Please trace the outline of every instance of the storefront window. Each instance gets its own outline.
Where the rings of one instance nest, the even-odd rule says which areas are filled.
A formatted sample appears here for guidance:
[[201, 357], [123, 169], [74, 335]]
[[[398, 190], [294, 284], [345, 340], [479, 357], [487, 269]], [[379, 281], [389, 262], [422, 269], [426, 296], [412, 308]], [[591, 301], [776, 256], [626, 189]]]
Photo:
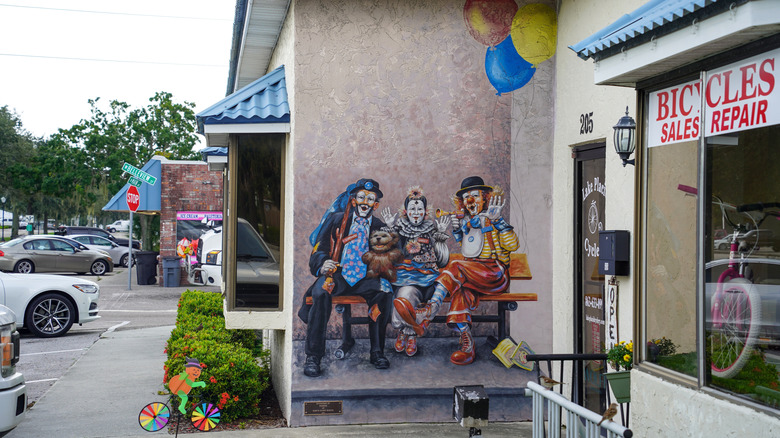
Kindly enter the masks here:
[[[776, 140], [780, 137], [780, 89], [780, 75], [774, 68], [780, 58], [780, 48], [702, 72], [700, 78], [647, 94], [645, 238], [644, 242], [646, 311], [644, 318], [646, 333], [644, 359], [697, 378], [697, 383], [774, 408], [780, 407], [780, 202], [780, 155]], [[699, 362], [705, 369], [697, 369]]]
[[776, 407], [780, 406], [780, 389], [778, 385], [778, 365], [780, 358], [780, 179], [777, 140], [780, 135], [780, 127], [773, 126], [707, 138], [706, 175], [709, 204], [704, 231], [706, 261], [705, 270], [706, 319], [705, 324], [710, 380], [711, 385]]
[[695, 190], [697, 175], [697, 142], [689, 141], [649, 148], [646, 155], [648, 170], [647, 187], [646, 234], [646, 290], [647, 312], [646, 318], [647, 338], [647, 359], [660, 365], [691, 376], [697, 376], [696, 323], [696, 199], [690, 192]]
[[235, 172], [236, 210], [237, 214], [235, 233], [231, 234], [235, 242], [233, 246], [235, 265], [232, 266], [235, 283], [233, 308], [277, 309], [282, 308], [279, 285], [281, 234], [282, 166], [282, 152], [285, 139], [285, 134], [253, 134], [238, 136], [237, 153]]

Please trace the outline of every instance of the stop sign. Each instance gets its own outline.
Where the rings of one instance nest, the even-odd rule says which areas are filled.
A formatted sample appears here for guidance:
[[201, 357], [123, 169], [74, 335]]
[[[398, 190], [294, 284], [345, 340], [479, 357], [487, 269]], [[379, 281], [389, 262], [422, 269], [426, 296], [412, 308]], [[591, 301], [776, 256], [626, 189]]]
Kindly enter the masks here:
[[138, 191], [135, 186], [130, 186], [127, 192], [126, 199], [128, 206], [131, 211], [135, 212], [139, 206], [140, 202], [140, 196]]

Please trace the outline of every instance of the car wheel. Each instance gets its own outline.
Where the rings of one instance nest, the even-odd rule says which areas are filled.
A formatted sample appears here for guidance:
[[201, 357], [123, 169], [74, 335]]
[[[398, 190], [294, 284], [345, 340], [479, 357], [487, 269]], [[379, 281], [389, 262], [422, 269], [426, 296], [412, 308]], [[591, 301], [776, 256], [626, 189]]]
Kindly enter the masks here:
[[92, 265], [90, 269], [90, 273], [97, 276], [105, 274], [108, 270], [108, 266], [106, 262], [103, 260], [96, 260]]
[[111, 233], [115, 233], [116, 231], [116, 229], [112, 228], [107, 228], [107, 232], [108, 231]]
[[57, 294], [50, 293], [36, 297], [31, 303], [26, 314], [25, 325], [35, 336], [45, 338], [56, 337], [64, 335], [71, 327], [75, 319], [75, 312], [73, 304], [66, 298]]
[[728, 245], [724, 243], [720, 243], [718, 247], [719, 250], [724, 250], [728, 249]]
[[35, 267], [32, 261], [24, 259], [18, 262], [14, 267], [13, 271], [19, 273], [29, 274], [30, 273], [34, 273]]
[[[121, 256], [120, 261], [120, 265], [123, 267], [128, 267], [128, 261], [129, 257], [128, 254], [125, 254]], [[133, 264], [135, 264], [134, 262], [133, 260]]]

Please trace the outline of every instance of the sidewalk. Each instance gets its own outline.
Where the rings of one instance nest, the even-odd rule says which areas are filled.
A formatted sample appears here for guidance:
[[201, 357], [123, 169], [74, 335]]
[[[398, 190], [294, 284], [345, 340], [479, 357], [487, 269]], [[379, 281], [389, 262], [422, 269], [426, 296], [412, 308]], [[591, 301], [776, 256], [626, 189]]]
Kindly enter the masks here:
[[[173, 326], [161, 327], [105, 333], [27, 413], [26, 419], [6, 437], [11, 438], [82, 438], [119, 437], [136, 438], [167, 435], [167, 430], [154, 433], [143, 432], [137, 419], [140, 409], [149, 402], [164, 400], [157, 392], [163, 389], [162, 383], [165, 343]], [[258, 429], [231, 431], [207, 432], [207, 436], [217, 438], [273, 437], [407, 437], [418, 436], [441, 437], [468, 437], [468, 431], [453, 422], [441, 424], [397, 424]], [[484, 437], [531, 437], [531, 423], [493, 423], [482, 429]]]

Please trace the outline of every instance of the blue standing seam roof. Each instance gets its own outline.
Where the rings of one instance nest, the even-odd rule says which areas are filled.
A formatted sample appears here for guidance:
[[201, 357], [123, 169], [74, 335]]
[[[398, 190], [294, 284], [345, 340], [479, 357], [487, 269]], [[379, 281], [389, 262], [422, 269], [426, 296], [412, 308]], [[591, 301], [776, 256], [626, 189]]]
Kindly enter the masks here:
[[652, 0], [630, 13], [624, 15], [616, 21], [585, 39], [568, 47], [584, 60], [598, 53], [611, 47], [628, 41], [638, 36], [678, 21], [684, 17], [707, 6], [718, 2], [718, 0]]
[[[144, 182], [138, 189], [140, 197], [140, 203], [137, 212], [147, 211], [154, 212], [159, 212], [161, 209], [161, 161], [157, 159], [152, 159], [145, 164], [141, 170], [155, 177], [157, 180], [154, 186]], [[102, 209], [104, 211], [112, 211], [129, 212], [130, 210], [127, 204], [126, 197], [130, 184], [127, 183], [114, 195]]]
[[204, 134], [204, 125], [219, 124], [266, 123], [288, 123], [290, 119], [290, 111], [286, 87], [286, 82], [284, 66], [280, 67], [226, 97], [217, 103], [196, 115], [199, 133]]

